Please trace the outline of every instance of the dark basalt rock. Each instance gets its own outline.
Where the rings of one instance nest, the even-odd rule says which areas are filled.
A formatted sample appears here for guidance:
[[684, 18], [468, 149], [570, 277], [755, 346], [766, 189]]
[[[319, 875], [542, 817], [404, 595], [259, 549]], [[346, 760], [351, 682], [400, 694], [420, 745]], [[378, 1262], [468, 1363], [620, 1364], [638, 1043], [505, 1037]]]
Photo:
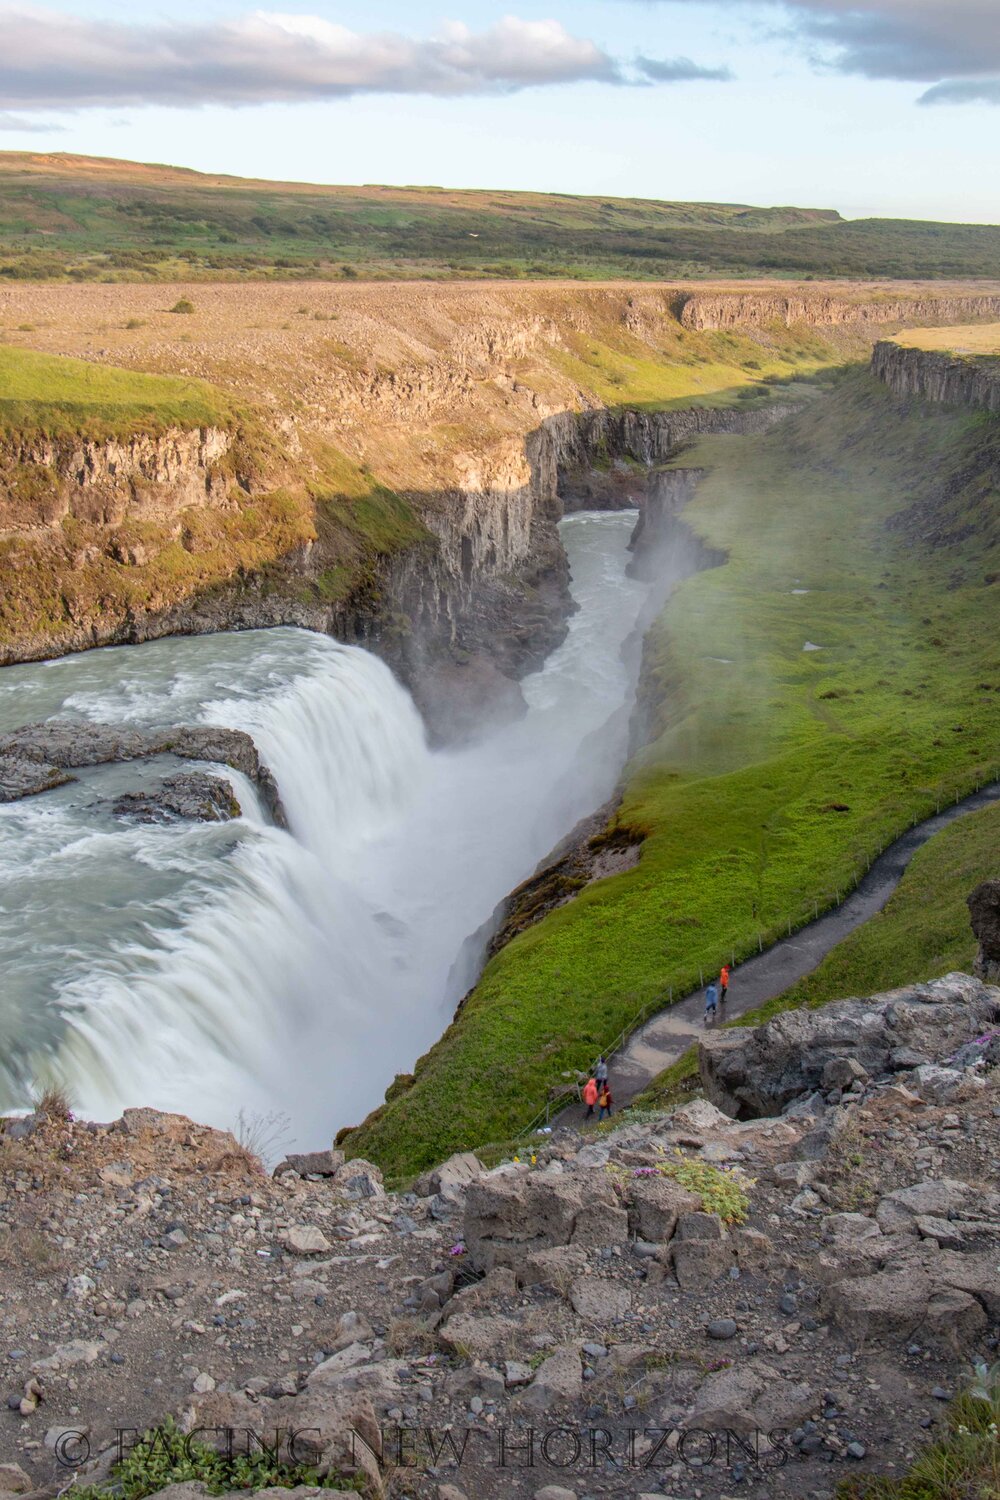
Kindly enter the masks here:
[[115, 816], [131, 818], [144, 823], [161, 823], [183, 820], [215, 822], [227, 821], [240, 816], [241, 808], [228, 781], [202, 772], [192, 771], [165, 778], [159, 786], [119, 796], [111, 806]]
[[37, 762], [26, 761], [14, 756], [0, 754], [0, 803], [11, 802], [49, 790], [74, 779], [55, 766]]
[[1000, 880], [983, 881], [967, 898], [973, 932], [980, 944], [974, 968], [975, 974], [984, 981], [995, 984], [1000, 983]]
[[[148, 732], [80, 721], [55, 720], [24, 726], [0, 738], [0, 800], [12, 800], [74, 779], [58, 773], [64, 770], [109, 763], [121, 763], [168, 753], [181, 758], [227, 763], [255, 783], [275, 825], [287, 829], [288, 823], [275, 778], [260, 756], [253, 739], [244, 732], [215, 726], [185, 726]], [[5, 786], [12, 790], [4, 796]], [[23, 782], [24, 790], [15, 789]]]
[[758, 1027], [724, 1028], [699, 1042], [699, 1068], [706, 1095], [717, 1107], [736, 1118], [747, 1119], [780, 1114], [787, 1105], [821, 1086], [827, 1064], [849, 1056], [872, 1078], [895, 1071], [894, 1059], [902, 1046], [932, 1058], [950, 1057], [972, 1037], [994, 1025], [1000, 1017], [1000, 992], [964, 974], [950, 974], [944, 978], [867, 998], [850, 998], [812, 1010], [789, 1010]]

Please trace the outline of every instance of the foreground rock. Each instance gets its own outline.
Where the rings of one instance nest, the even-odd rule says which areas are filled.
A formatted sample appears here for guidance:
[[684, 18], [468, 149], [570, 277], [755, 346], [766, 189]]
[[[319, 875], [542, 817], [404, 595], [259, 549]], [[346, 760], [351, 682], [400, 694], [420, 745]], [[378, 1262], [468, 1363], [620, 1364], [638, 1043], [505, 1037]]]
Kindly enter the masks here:
[[74, 779], [54, 765], [26, 760], [16, 755], [0, 754], [0, 802], [11, 802], [43, 792], [68, 783]]
[[[324, 1478], [427, 1500], [652, 1495], [832, 1500], [836, 1483], [859, 1468], [900, 1474], [940, 1418], [941, 1395], [957, 1390], [971, 1359], [996, 1360], [1000, 1303], [1000, 1074], [980, 1028], [1000, 994], [960, 975], [946, 981], [871, 999], [874, 1030], [844, 1025], [859, 1002], [813, 1014], [815, 1048], [783, 1113], [737, 1121], [706, 1099], [586, 1137], [565, 1127], [535, 1139], [535, 1158], [487, 1169], [471, 1152], [449, 1159], [408, 1192], [387, 1191], [377, 1167], [331, 1149], [291, 1154], [269, 1178], [232, 1137], [153, 1110], [131, 1110], [109, 1127], [30, 1117], [0, 1133], [0, 1245], [6, 1253], [0, 1310], [8, 1411], [0, 1411], [0, 1452], [52, 1497], [66, 1480], [54, 1454], [62, 1428], [89, 1433], [96, 1475], [115, 1425], [148, 1426], [174, 1412], [183, 1428], [301, 1434], [295, 1453]], [[769, 1023], [739, 1040], [763, 1097], [790, 1093], [789, 1031]], [[875, 1044], [889, 1007], [907, 1033], [881, 1066]], [[735, 1188], [747, 1195], [746, 1219], [728, 1213]], [[710, 1433], [717, 1456], [693, 1469], [683, 1456], [705, 1455]], [[201, 1500], [189, 1484], [173, 1500]], [[604, 1445], [590, 1463], [590, 1432]]]
[[743, 1119], [779, 1113], [799, 1096], [833, 1083], [823, 1075], [830, 1065], [845, 1067], [852, 1078], [908, 1071], [914, 1067], [948, 1057], [1000, 1018], [997, 991], [970, 976], [951, 974], [942, 979], [866, 999], [848, 999], [811, 1010], [787, 1010], [760, 1028], [727, 1028], [710, 1035], [699, 1043], [699, 1067], [705, 1095], [728, 1114]]

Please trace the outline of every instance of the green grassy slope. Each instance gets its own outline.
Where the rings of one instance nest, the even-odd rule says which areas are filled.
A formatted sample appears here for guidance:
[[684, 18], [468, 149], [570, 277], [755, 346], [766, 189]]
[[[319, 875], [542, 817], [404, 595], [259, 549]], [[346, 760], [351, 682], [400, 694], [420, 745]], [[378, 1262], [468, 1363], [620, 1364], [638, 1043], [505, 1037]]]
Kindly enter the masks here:
[[117, 278], [223, 275], [332, 276], [387, 275], [677, 278], [710, 275], [808, 274], [821, 276], [990, 277], [1000, 275], [1000, 228], [887, 220], [843, 222], [834, 211], [430, 188], [332, 187], [251, 181], [123, 162], [25, 153], [0, 153], [0, 277]]
[[956, 970], [970, 971], [976, 951], [965, 898], [979, 882], [1000, 876], [1000, 807], [992, 807], [951, 824], [917, 852], [886, 908], [836, 947], [812, 973], [750, 1017], [752, 1025], [778, 1011], [800, 1005], [815, 1006], [849, 995], [865, 995], [938, 977]]
[[[837, 945], [812, 973], [774, 999], [727, 1024], [757, 1026], [782, 1011], [801, 1006], [813, 1008], [843, 997], [872, 994], [933, 979], [954, 971], [970, 972], [977, 948], [970, 926], [966, 897], [979, 882], [1000, 876], [1000, 807], [995, 806], [952, 823], [917, 852], [885, 909]], [[679, 1095], [698, 1089], [698, 1061], [694, 1049], [652, 1081], [634, 1103], [638, 1107], [667, 1108]]]
[[517, 938], [492, 960], [454, 1025], [416, 1068], [416, 1081], [349, 1138], [349, 1150], [379, 1159], [392, 1173], [408, 1173], [456, 1148], [509, 1137], [543, 1102], [546, 1088], [568, 1067], [584, 1066], [646, 1002], [671, 984], [683, 991], [733, 951], [743, 956], [831, 902], [869, 857], [944, 793], [966, 789], [1000, 761], [1000, 647], [989, 627], [1000, 570], [1000, 424], [975, 413], [917, 405], [902, 409], [868, 375], [856, 374], [768, 438], [709, 440], [683, 459], [711, 470], [685, 517], [702, 538], [729, 552], [729, 562], [680, 586], [647, 639], [645, 687], [654, 705], [655, 739], [629, 768], [619, 820], [647, 834], [640, 865], [629, 873], [596, 884]]
[[206, 382], [171, 376], [146, 374], [82, 360], [47, 355], [0, 344], [0, 436], [42, 434], [49, 437], [80, 435], [95, 438], [114, 437], [137, 432], [159, 432], [167, 428], [228, 427], [236, 420], [236, 411], [223, 393]]

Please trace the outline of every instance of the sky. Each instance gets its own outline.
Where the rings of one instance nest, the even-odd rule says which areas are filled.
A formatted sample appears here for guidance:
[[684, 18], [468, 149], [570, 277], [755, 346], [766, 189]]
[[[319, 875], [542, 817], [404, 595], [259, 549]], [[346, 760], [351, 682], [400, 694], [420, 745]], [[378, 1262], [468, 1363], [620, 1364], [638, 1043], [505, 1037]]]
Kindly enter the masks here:
[[336, 183], [417, 183], [686, 200], [836, 208], [844, 214], [1000, 223], [1000, 0], [571, 0], [296, 0], [259, 9], [226, 0], [71, 0], [63, 5], [0, 2], [0, 149], [71, 152], [159, 162], [245, 176]]

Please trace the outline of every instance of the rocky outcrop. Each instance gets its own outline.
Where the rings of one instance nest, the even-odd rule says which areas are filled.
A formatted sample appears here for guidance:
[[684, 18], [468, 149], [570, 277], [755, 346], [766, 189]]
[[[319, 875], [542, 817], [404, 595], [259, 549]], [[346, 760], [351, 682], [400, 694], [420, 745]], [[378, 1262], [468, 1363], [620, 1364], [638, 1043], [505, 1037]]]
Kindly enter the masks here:
[[890, 341], [879, 341], [873, 350], [871, 366], [872, 374], [886, 385], [898, 399], [915, 398], [945, 404], [969, 406], [1000, 415], [1000, 360], [989, 358], [959, 357], [951, 354], [905, 347]]
[[[211, 726], [186, 726], [153, 731], [143, 731], [81, 721], [53, 720], [24, 726], [0, 738], [0, 801], [44, 789], [40, 784], [19, 792], [17, 786], [36, 778], [59, 777], [48, 784], [56, 785], [73, 778], [58, 773], [77, 768], [167, 755], [230, 765], [254, 783], [276, 826], [288, 827], [276, 781], [250, 736], [241, 731]], [[175, 803], [194, 795], [194, 806], [202, 800], [190, 778], [175, 778]], [[232, 817], [233, 793], [227, 785], [228, 798], [223, 799]], [[201, 789], [214, 806], [219, 793]], [[176, 813], [179, 817], [201, 815]]]
[[[137, 433], [123, 440], [81, 440], [35, 438], [4, 444], [0, 474], [0, 536], [56, 528], [68, 519], [104, 526], [116, 526], [127, 520], [162, 523], [175, 520], [185, 508], [211, 506], [236, 509], [228, 498], [229, 480], [221, 465], [233, 446], [233, 434], [217, 427], [191, 430], [169, 429], [157, 435]], [[120, 559], [135, 563], [144, 560], [138, 554]]]
[[0, 754], [0, 802], [11, 802], [47, 791], [70, 782], [73, 778], [55, 766], [28, 760], [16, 754]]
[[721, 434], [754, 435], [768, 431], [800, 408], [795, 402], [775, 400], [764, 406], [691, 407], [658, 411], [606, 408], [575, 415], [559, 424], [566, 429], [558, 446], [556, 486], [565, 510], [645, 504], [647, 495], [654, 493], [661, 477], [653, 471], [699, 437]]
[[166, 777], [157, 787], [148, 787], [138, 792], [121, 794], [112, 804], [112, 812], [115, 816], [149, 824], [169, 823], [178, 820], [210, 822], [228, 821], [241, 815], [241, 808], [230, 784], [221, 778], [202, 772], [191, 772]]
[[[725, 1028], [704, 1038], [699, 1045], [699, 1071], [707, 1097], [734, 1118], [745, 1119], [778, 1113], [797, 1097], [831, 1084], [826, 1070], [848, 1057], [855, 1066], [858, 1078], [934, 1066], [933, 1059], [957, 1053], [970, 1038], [1000, 1021], [1000, 991], [962, 974], [951, 974], [942, 979], [865, 999], [847, 999], [812, 1010], [797, 1009], [783, 1012], [759, 1028]], [[962, 1079], [958, 1075], [950, 1081], [957, 1089]]]
[[533, 1252], [571, 1245], [579, 1247], [612, 1246], [627, 1237], [627, 1221], [608, 1181], [587, 1182], [562, 1176], [522, 1178], [519, 1174], [506, 1174], [473, 1181], [466, 1194], [464, 1237], [473, 1267], [484, 1272], [499, 1266], [517, 1270]]
[[982, 883], [969, 895], [968, 902], [973, 932], [979, 945], [974, 971], [978, 977], [988, 984], [1000, 984], [1000, 880], [991, 880]]
[[991, 294], [898, 296], [890, 293], [868, 298], [822, 292], [773, 292], [757, 289], [745, 292], [698, 292], [688, 295], [680, 312], [680, 322], [686, 327], [703, 331], [741, 327], [764, 328], [776, 323], [789, 327], [797, 323], [826, 328], [849, 326], [862, 329], [896, 324], [945, 324], [1000, 318], [1000, 295]]

